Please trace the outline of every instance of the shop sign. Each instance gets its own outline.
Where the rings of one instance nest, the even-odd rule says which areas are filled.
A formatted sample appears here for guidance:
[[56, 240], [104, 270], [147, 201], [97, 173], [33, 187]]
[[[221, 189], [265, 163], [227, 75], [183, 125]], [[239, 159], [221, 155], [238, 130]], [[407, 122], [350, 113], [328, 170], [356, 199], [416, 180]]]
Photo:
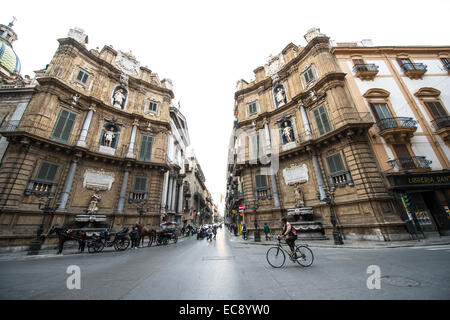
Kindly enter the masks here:
[[437, 173], [435, 174], [431, 174], [413, 175], [407, 174], [409, 175], [394, 175], [390, 177], [390, 179], [393, 185], [408, 185], [412, 186], [417, 185], [443, 185], [450, 184], [450, 173]]
[[415, 212], [416, 217], [418, 221], [421, 225], [430, 225], [432, 224], [429, 216], [426, 211], [417, 211], [419, 212]]

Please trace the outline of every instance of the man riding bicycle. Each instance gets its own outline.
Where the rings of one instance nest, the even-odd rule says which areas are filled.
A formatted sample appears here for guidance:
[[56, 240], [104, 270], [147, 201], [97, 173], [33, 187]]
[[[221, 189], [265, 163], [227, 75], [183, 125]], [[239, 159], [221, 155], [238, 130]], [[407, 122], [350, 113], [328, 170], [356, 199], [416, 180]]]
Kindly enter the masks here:
[[280, 220], [283, 224], [283, 229], [282, 233], [281, 238], [285, 238], [286, 243], [289, 245], [293, 259], [297, 259], [295, 249], [295, 241], [297, 238], [297, 233], [294, 227], [293, 228], [289, 222], [287, 222], [287, 217], [284, 217]]

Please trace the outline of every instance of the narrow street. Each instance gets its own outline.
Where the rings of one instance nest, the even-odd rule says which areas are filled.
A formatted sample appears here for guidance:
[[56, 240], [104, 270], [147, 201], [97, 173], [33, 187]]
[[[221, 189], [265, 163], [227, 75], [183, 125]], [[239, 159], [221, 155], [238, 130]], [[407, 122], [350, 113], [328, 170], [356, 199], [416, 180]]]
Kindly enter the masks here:
[[[240, 244], [225, 228], [219, 229], [217, 239], [211, 243], [191, 237], [183, 239], [176, 244], [131, 250], [123, 252], [106, 251], [99, 254], [79, 254], [48, 258], [0, 261], [0, 299], [180, 299], [280, 300], [303, 299], [450, 299], [450, 245], [443, 246], [371, 249], [312, 248], [316, 259], [311, 267], [303, 268], [289, 261], [280, 270], [269, 267], [265, 256], [268, 246]], [[69, 265], [78, 265], [81, 271], [81, 289], [67, 290], [66, 282], [69, 275], [66, 271]], [[368, 276], [367, 267], [375, 264], [381, 268], [381, 289], [368, 290], [366, 283]]]

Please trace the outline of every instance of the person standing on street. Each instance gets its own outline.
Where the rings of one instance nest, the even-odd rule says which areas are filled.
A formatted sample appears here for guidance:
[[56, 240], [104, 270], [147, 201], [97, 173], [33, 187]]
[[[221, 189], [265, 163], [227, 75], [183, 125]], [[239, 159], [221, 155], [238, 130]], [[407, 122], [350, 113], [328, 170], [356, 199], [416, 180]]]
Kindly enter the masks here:
[[247, 229], [245, 225], [245, 224], [242, 225], [242, 229], [243, 239], [246, 240], [247, 238]]
[[134, 227], [133, 225], [132, 230], [130, 233], [131, 243], [131, 249], [137, 249], [139, 245], [139, 240], [140, 240], [139, 236], [139, 232], [135, 225]]
[[266, 237], [266, 241], [269, 240], [269, 236], [270, 230], [269, 225], [268, 227], [267, 223], [264, 223], [264, 232]]

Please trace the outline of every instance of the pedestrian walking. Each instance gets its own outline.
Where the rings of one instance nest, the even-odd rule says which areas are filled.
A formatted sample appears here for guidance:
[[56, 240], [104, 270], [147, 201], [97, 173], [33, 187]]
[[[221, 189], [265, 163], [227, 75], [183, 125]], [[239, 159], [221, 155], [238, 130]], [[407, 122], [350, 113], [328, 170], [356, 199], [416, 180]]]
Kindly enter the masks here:
[[137, 226], [133, 226], [132, 229], [131, 233], [130, 231], [131, 245], [131, 249], [137, 249], [139, 245], [139, 241], [140, 239], [139, 234], [139, 230], [135, 227]]
[[242, 229], [243, 239], [246, 240], [247, 238], [247, 229], [245, 225], [245, 224], [242, 225]]
[[264, 223], [264, 232], [266, 237], [266, 241], [269, 240], [270, 229], [268, 225], [266, 224], [268, 223]]

